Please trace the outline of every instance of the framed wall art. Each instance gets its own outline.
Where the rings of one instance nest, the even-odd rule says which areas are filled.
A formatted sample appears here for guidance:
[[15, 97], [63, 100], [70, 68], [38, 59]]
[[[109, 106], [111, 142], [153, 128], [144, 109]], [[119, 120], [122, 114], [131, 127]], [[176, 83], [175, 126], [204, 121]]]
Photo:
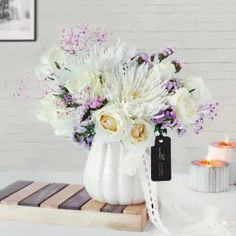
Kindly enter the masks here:
[[0, 0], [0, 41], [36, 41], [36, 0]]

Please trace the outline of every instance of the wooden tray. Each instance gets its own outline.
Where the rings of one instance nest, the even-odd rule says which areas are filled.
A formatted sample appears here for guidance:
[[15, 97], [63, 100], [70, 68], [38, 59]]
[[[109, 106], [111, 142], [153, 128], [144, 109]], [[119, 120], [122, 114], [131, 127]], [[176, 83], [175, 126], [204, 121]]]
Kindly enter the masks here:
[[143, 231], [144, 228], [148, 221], [145, 205], [144, 203], [135, 205], [112, 205], [99, 202], [92, 199], [82, 185], [55, 183], [48, 183], [28, 181], [17, 181], [1, 190], [0, 191], [0, 219], [25, 221], [39, 223], [58, 224], [75, 226], [104, 227], [121, 230], [138, 231]]

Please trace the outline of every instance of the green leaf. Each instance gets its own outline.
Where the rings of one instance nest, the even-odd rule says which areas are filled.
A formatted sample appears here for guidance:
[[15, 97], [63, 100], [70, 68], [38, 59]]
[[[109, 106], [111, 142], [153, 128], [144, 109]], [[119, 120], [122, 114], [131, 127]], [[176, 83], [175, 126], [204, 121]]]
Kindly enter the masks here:
[[76, 108], [80, 107], [80, 104], [76, 103], [69, 105], [67, 105], [67, 108]]
[[64, 69], [70, 72], [72, 71], [66, 67]]
[[160, 62], [161, 62], [166, 58], [168, 58], [162, 55], [159, 55], [158, 57]]
[[167, 129], [163, 129], [162, 132], [162, 133], [167, 134]]
[[62, 99], [64, 98], [64, 95], [62, 94], [53, 94], [53, 95]]
[[191, 93], [195, 91], [197, 89], [193, 89], [188, 92]]
[[69, 90], [65, 87], [60, 85], [59, 86], [61, 89], [62, 90], [64, 91], [62, 92], [69, 93]]
[[165, 128], [166, 129], [161, 129], [161, 125], [155, 125], [154, 133], [158, 132], [159, 134], [160, 135], [167, 134], [167, 129]]
[[61, 67], [58, 62], [54, 61], [56, 68], [60, 70], [61, 68]]

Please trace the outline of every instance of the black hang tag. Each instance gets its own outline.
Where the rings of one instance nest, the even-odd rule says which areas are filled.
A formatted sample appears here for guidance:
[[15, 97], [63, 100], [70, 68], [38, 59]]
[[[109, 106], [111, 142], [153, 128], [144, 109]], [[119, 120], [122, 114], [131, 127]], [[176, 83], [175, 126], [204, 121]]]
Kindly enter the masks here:
[[155, 141], [155, 145], [151, 149], [151, 179], [154, 181], [170, 181], [171, 179], [171, 141], [170, 137], [162, 136], [157, 136]]

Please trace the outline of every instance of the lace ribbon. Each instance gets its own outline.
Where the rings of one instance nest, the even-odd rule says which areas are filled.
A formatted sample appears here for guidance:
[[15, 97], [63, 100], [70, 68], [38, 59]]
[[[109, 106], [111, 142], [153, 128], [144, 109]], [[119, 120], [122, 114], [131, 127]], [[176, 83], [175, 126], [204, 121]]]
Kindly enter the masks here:
[[161, 219], [160, 212], [160, 202], [157, 191], [157, 187], [156, 183], [151, 180], [151, 160], [150, 156], [146, 153], [142, 155], [142, 163], [138, 170], [142, 187], [143, 189], [148, 214], [151, 221], [161, 232], [165, 233], [169, 233], [169, 232], [163, 223]]

